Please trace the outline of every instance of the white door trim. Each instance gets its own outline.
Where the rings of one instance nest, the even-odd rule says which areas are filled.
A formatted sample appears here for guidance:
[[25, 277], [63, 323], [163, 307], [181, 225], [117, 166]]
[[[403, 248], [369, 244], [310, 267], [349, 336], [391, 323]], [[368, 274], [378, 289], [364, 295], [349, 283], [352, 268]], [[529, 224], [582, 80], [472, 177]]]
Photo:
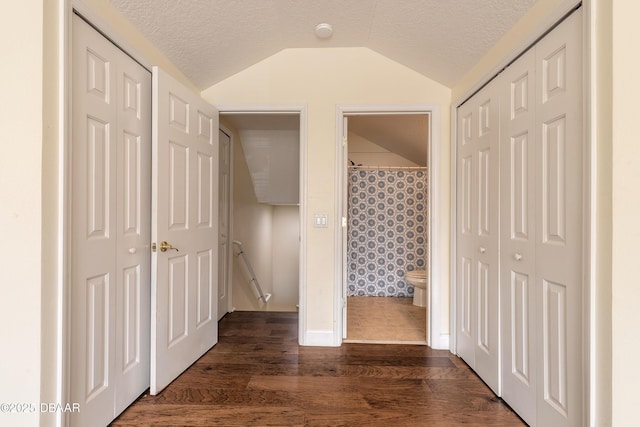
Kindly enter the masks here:
[[[430, 116], [429, 142], [427, 163], [429, 180], [428, 185], [429, 221], [428, 255], [427, 266], [429, 280], [427, 294], [427, 344], [435, 349], [449, 349], [449, 334], [443, 334], [441, 327], [441, 309], [440, 305], [441, 279], [439, 247], [443, 232], [437, 226], [440, 222], [441, 195], [440, 180], [441, 110], [440, 105], [420, 105], [384, 104], [382, 105], [337, 105], [336, 110], [336, 218], [340, 219], [343, 214], [344, 195], [346, 190], [345, 180], [347, 163], [343, 153], [343, 138], [344, 116], [360, 114], [425, 114]], [[342, 344], [344, 323], [343, 314], [343, 292], [345, 284], [343, 282], [343, 271], [346, 267], [343, 261], [343, 240], [346, 229], [337, 221], [335, 241], [336, 267], [334, 298], [334, 345], [338, 346]]]
[[306, 229], [307, 219], [307, 106], [300, 104], [287, 105], [265, 104], [259, 104], [253, 105], [250, 104], [246, 105], [215, 105], [219, 112], [221, 117], [232, 114], [284, 114], [291, 113], [299, 115], [300, 136], [299, 179], [299, 196], [300, 204], [299, 208], [300, 224], [299, 293], [298, 340], [300, 345], [308, 345], [307, 320], [306, 312], [307, 302], [307, 283], [306, 279], [307, 275], [306, 261], [307, 255], [306, 247], [307, 237]]
[[[233, 213], [233, 197], [234, 179], [233, 181], [234, 168], [233, 164], [234, 158], [234, 136], [232, 131], [226, 126], [219, 122], [219, 129], [229, 136], [230, 141], [229, 166], [229, 189], [230, 193], [229, 198], [229, 211]], [[230, 313], [233, 308], [232, 290], [233, 276], [232, 262], [233, 258], [233, 249], [231, 244], [229, 244], [229, 271], [227, 283], [223, 285], [226, 286], [227, 304], [226, 313]], [[232, 236], [234, 222], [232, 213], [229, 217], [229, 237], [229, 242], [233, 241]]]

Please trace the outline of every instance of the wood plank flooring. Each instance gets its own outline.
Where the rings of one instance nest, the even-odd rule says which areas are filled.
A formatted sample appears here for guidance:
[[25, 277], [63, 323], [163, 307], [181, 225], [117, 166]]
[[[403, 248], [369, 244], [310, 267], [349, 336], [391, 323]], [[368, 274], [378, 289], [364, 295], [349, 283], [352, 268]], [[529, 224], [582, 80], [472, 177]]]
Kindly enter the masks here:
[[525, 425], [512, 410], [493, 394], [465, 363], [447, 351], [440, 351], [417, 345], [345, 344], [336, 348], [302, 347], [297, 345], [297, 313], [251, 312], [234, 312], [220, 320], [219, 343], [157, 396], [143, 395], [113, 422], [113, 426], [408, 426], [520, 426]]

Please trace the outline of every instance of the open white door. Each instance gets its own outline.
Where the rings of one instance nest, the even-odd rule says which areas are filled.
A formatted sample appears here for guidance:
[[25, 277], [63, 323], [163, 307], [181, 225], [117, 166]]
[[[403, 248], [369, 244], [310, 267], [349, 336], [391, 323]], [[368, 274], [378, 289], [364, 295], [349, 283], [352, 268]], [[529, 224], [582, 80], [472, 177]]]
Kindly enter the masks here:
[[152, 193], [152, 292], [151, 335], [151, 373], [150, 388], [151, 394], [157, 394], [217, 342], [218, 220], [218, 114], [217, 110], [155, 66], [153, 72], [153, 182], [157, 184]]

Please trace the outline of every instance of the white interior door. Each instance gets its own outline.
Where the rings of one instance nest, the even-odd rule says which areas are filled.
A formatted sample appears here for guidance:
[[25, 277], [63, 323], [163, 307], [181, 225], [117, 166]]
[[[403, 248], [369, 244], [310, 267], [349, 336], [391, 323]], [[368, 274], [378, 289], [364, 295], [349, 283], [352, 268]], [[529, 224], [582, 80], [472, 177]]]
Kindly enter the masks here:
[[151, 394], [158, 393], [217, 342], [218, 269], [218, 154], [218, 114], [217, 110], [155, 66], [153, 72], [153, 143], [153, 181], [157, 186], [153, 189], [152, 208], [152, 241], [156, 244], [152, 257]]
[[83, 410], [70, 415], [71, 425], [106, 425], [149, 386], [150, 270], [151, 88], [151, 74], [74, 14], [72, 23], [73, 39], [72, 64], [73, 83], [72, 94], [71, 193], [71, 278], [70, 401], [79, 403]]
[[499, 310], [499, 258], [498, 253], [499, 237], [499, 199], [497, 189], [499, 185], [499, 144], [500, 138], [498, 86], [492, 82], [458, 109], [458, 150], [457, 195], [458, 210], [457, 221], [457, 304], [457, 352], [496, 393], [500, 393], [499, 366], [500, 361]]
[[582, 143], [582, 59], [581, 28], [582, 12], [577, 10], [505, 71], [503, 78], [502, 101], [503, 156], [501, 186], [503, 229], [501, 242], [503, 330], [503, 397], [529, 425], [583, 426], [583, 390], [582, 247], [583, 208]]
[[474, 214], [476, 241], [475, 252], [476, 256], [474, 270], [476, 288], [474, 302], [476, 309], [475, 320], [477, 327], [474, 343], [475, 359], [475, 370], [493, 391], [500, 395], [499, 365], [500, 361], [499, 308], [499, 191], [499, 169], [500, 151], [499, 88], [495, 83], [491, 83], [480, 92], [476, 112], [478, 119], [476, 150], [476, 170], [475, 183], [477, 203], [477, 210]]
[[582, 125], [583, 121], [582, 98], [582, 8], [570, 16], [536, 45], [536, 203], [536, 235], [537, 351], [538, 414], [537, 424], [541, 426], [584, 426], [583, 397], [583, 302], [582, 251], [583, 215], [583, 144]]
[[221, 130], [219, 130], [219, 220], [219, 270], [218, 293], [218, 312], [217, 319], [220, 320], [230, 309], [230, 279], [231, 263], [232, 259], [231, 254], [230, 239], [231, 227], [230, 223], [231, 211], [231, 137]]
[[477, 332], [477, 325], [475, 321], [476, 309], [474, 304], [475, 298], [475, 277], [474, 268], [477, 255], [476, 232], [477, 193], [475, 187], [477, 183], [476, 145], [478, 122], [476, 99], [474, 97], [458, 108], [457, 139], [457, 189], [456, 193], [457, 201], [456, 233], [457, 237], [456, 246], [456, 264], [457, 268], [456, 281], [456, 328], [456, 351], [471, 367], [475, 368], [475, 347], [474, 342]]
[[535, 246], [536, 225], [535, 220], [535, 144], [536, 138], [535, 111], [535, 52], [532, 48], [510, 66], [501, 77], [501, 122], [503, 143], [501, 147], [501, 221], [502, 225], [501, 242], [501, 273], [502, 293], [501, 298], [502, 314], [503, 374], [502, 396], [527, 423], [535, 426], [536, 416], [537, 365], [536, 354], [536, 294], [535, 275], [536, 269]]

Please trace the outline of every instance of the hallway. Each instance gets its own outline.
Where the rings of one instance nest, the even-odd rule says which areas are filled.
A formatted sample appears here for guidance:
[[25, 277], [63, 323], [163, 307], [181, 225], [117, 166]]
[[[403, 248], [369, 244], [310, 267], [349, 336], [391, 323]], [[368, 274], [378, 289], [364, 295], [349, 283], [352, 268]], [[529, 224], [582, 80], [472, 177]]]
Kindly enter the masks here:
[[461, 360], [447, 351], [437, 351], [425, 346], [405, 345], [344, 344], [340, 347], [301, 347], [297, 345], [297, 313], [257, 312], [232, 312], [219, 322], [219, 343], [157, 396], [144, 395], [113, 422], [113, 426], [159, 426], [163, 425], [220, 426], [327, 426], [332, 425], [355, 426], [439, 426], [464, 425], [520, 426], [525, 425]]

